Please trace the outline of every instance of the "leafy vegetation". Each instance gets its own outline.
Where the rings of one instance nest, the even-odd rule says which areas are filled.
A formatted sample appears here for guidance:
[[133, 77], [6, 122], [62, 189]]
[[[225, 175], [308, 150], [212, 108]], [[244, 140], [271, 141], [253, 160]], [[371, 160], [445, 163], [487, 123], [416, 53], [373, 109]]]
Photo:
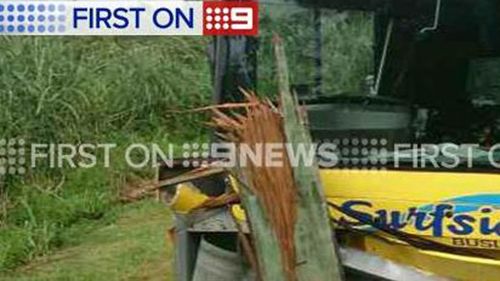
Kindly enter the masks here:
[[89, 169], [50, 169], [46, 167], [36, 167], [28, 175], [21, 177], [3, 176], [0, 180], [0, 271], [11, 269], [38, 256], [47, 254], [67, 241], [68, 231], [75, 224], [98, 220], [113, 209], [121, 187], [132, 181], [152, 175], [151, 169], [137, 171], [125, 166], [122, 149], [130, 143], [149, 142], [161, 143], [190, 140], [203, 134], [202, 115], [172, 114], [173, 110], [192, 108], [208, 104], [210, 100], [211, 84], [205, 52], [206, 40], [187, 38], [36, 38], [0, 37], [0, 139], [16, 137], [25, 139], [27, 143], [114, 143], [118, 146], [109, 169], [99, 166]]
[[[123, 212], [122, 206], [116, 204], [120, 190], [129, 183], [153, 176], [152, 169], [135, 170], [125, 165], [122, 152], [128, 144], [141, 142], [176, 143], [204, 138], [206, 132], [201, 122], [206, 116], [198, 114], [180, 114], [178, 110], [208, 105], [211, 101], [211, 78], [206, 56], [207, 39], [178, 37], [158, 38], [109, 38], [0, 37], [0, 138], [23, 138], [28, 143], [116, 143], [115, 157], [109, 168], [99, 166], [88, 169], [51, 169], [47, 167], [38, 167], [22, 177], [0, 177], [0, 271], [8, 271], [37, 258], [52, 253], [58, 246], [85, 243], [79, 251], [87, 251], [101, 239], [93, 236], [83, 241], [78, 240], [95, 224], [112, 224]], [[359, 83], [370, 71], [371, 34], [370, 23], [363, 14], [353, 17], [329, 14], [325, 10], [323, 19], [324, 39], [323, 67], [324, 93], [335, 94], [345, 91], [359, 91]], [[313, 30], [311, 24], [311, 12], [299, 9], [297, 16], [284, 19], [285, 12], [277, 22], [263, 15], [259, 56], [259, 89], [266, 94], [275, 93], [275, 83], [271, 42], [272, 32], [277, 32], [285, 38], [294, 84], [312, 83], [315, 62], [310, 58], [313, 47]], [[24, 277], [20, 280], [67, 280], [71, 273], [57, 267], [51, 274], [40, 273], [43, 278]], [[93, 256], [82, 253], [81, 263], [88, 263], [88, 275], [82, 275], [81, 280], [94, 280], [100, 271], [92, 272]], [[124, 265], [136, 266], [134, 257], [129, 256]], [[142, 236], [137, 243], [149, 243]], [[115, 276], [105, 280], [123, 280]], [[75, 270], [74, 265], [64, 264], [68, 268]], [[149, 235], [159, 229], [152, 227]]]
[[132, 132], [149, 135], [168, 126], [169, 130], [163, 132], [171, 134], [182, 132], [198, 133], [196, 116], [173, 114], [168, 114], [169, 110], [205, 105], [209, 100], [211, 86], [207, 62], [204, 51], [206, 41], [202, 39], [175, 38], [31, 38], [1, 37], [0, 42], [0, 132], [0, 137], [22, 137], [29, 141], [61, 141], [76, 142], [95, 141], [108, 138], [110, 133], [127, 135]]
[[297, 87], [306, 86], [310, 95], [316, 77], [317, 36], [321, 37], [321, 67], [322, 85], [320, 92], [324, 95], [329, 96], [347, 93], [352, 94], [366, 94], [366, 88], [363, 83], [368, 75], [373, 74], [373, 24], [372, 19], [368, 14], [359, 12], [339, 12], [332, 10], [320, 10], [321, 32], [317, 33], [313, 10], [283, 5], [279, 5], [267, 10], [260, 18], [260, 51], [258, 55], [259, 66], [258, 73], [259, 78], [258, 87], [261, 92], [268, 94], [277, 92], [276, 87], [274, 61], [274, 54], [272, 46], [272, 39], [274, 34], [279, 34], [285, 42], [292, 84]]
[[50, 256], [37, 258], [27, 266], [23, 266], [14, 272], [0, 274], [0, 279], [6, 281], [87, 281], [104, 280], [109, 281], [132, 280], [165, 281], [174, 280], [172, 259], [173, 255], [172, 244], [166, 235], [166, 231], [171, 223], [171, 218], [164, 205], [148, 200], [127, 205], [116, 207], [103, 218], [114, 222], [106, 224], [80, 224], [72, 227], [67, 231], [72, 235], [66, 239], [66, 247]]

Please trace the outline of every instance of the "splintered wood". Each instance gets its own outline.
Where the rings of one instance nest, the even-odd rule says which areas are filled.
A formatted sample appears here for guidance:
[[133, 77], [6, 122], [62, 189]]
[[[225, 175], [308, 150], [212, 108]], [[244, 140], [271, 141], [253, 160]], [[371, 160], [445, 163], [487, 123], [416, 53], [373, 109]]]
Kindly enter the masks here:
[[253, 249], [251, 263], [256, 264], [259, 277], [264, 281], [339, 281], [343, 279], [343, 271], [337, 253], [334, 235], [328, 216], [327, 204], [316, 164], [308, 165], [300, 162], [291, 166], [287, 152], [290, 146], [294, 149], [300, 145], [312, 146], [311, 138], [302, 118], [296, 98], [290, 91], [288, 71], [283, 42], [276, 36], [274, 41], [277, 64], [280, 104], [278, 109], [268, 100], [261, 100], [251, 93], [244, 93], [247, 101], [236, 113], [234, 107], [226, 107], [234, 110], [230, 113], [222, 113], [223, 107], [214, 108], [213, 126], [219, 131], [219, 136], [224, 140], [235, 143], [241, 152], [244, 147], [263, 153], [258, 147], [278, 144], [287, 149], [282, 149], [280, 165], [257, 165], [252, 161], [235, 166], [235, 173], [240, 183], [239, 192], [251, 233]]
[[[281, 254], [281, 262], [286, 279], [291, 281], [296, 280], [295, 268], [296, 258], [294, 243], [294, 233], [297, 210], [296, 204], [297, 200], [297, 190], [294, 179], [293, 170], [287, 156], [284, 152], [283, 159], [283, 165], [276, 167], [267, 167], [263, 165], [256, 165], [251, 160], [241, 172], [245, 179], [245, 188], [248, 188], [250, 193], [256, 196], [264, 211], [269, 224], [275, 235]], [[257, 151], [256, 146], [270, 144], [283, 144], [287, 142], [283, 129], [283, 119], [279, 111], [267, 100], [263, 101], [258, 99], [254, 94], [244, 93], [248, 102], [243, 114], [226, 114], [217, 109], [214, 110], [213, 124], [220, 131], [219, 136], [226, 141], [248, 145], [252, 150]]]

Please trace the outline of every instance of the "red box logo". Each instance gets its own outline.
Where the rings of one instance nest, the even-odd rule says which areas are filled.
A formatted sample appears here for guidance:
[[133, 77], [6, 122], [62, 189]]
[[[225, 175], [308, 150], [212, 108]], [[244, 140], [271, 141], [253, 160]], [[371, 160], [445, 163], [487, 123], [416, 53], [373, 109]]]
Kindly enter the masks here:
[[256, 36], [258, 33], [258, 3], [251, 1], [246, 2], [220, 1], [216, 1], [212, 2], [203, 2], [203, 35], [234, 35]]

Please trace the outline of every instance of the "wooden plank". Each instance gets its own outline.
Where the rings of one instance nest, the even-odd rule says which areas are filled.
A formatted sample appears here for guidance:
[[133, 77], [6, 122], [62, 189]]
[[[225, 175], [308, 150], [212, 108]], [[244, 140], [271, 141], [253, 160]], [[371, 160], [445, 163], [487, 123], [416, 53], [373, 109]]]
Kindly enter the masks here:
[[280, 248], [275, 234], [272, 229], [266, 216], [264, 209], [259, 202], [258, 198], [246, 188], [246, 183], [244, 171], [239, 169], [238, 176], [242, 184], [241, 188], [241, 199], [246, 212], [248, 224], [254, 241], [254, 246], [256, 249], [259, 273], [261, 280], [266, 281], [286, 281], [285, 276], [284, 269], [282, 265]]
[[[335, 281], [343, 279], [343, 270], [337, 252], [336, 246], [327, 211], [326, 201], [319, 177], [317, 165], [310, 167], [300, 165], [293, 167], [294, 177], [298, 191], [298, 201], [297, 220], [295, 230], [295, 246], [297, 258], [297, 276], [300, 281]], [[278, 77], [282, 111], [283, 111], [285, 132], [288, 143], [292, 144], [295, 148], [299, 145], [312, 146], [311, 137], [303, 124], [299, 113], [296, 99], [290, 91], [289, 76], [284, 47], [281, 40], [275, 35], [275, 53], [277, 61]]]

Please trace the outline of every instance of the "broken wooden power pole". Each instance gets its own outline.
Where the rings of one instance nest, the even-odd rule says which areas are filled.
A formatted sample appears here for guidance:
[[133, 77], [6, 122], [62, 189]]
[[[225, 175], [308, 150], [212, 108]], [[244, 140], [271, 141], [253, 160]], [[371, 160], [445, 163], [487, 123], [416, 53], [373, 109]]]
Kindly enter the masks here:
[[[260, 278], [265, 281], [335, 281], [342, 280], [342, 271], [336, 249], [333, 233], [327, 212], [327, 207], [320, 180], [317, 166], [308, 166], [304, 163], [298, 163], [297, 167], [292, 167], [285, 148], [282, 166], [264, 166], [251, 163], [235, 170], [241, 184], [240, 193], [242, 202], [245, 209], [253, 240]], [[258, 144], [289, 144], [294, 150], [300, 145], [312, 147], [312, 143], [308, 132], [298, 111], [298, 105], [289, 89], [288, 74], [284, 48], [280, 40], [276, 38], [275, 45], [280, 91], [280, 108], [278, 109], [268, 100], [263, 101], [250, 93], [245, 93], [249, 104], [243, 115], [235, 114], [229, 115], [215, 109], [214, 125], [223, 132], [221, 137], [229, 141], [248, 145], [255, 149]]]
[[[328, 210], [320, 179], [317, 165], [309, 167], [301, 163], [293, 169], [294, 178], [298, 192], [297, 219], [295, 226], [295, 244], [297, 263], [297, 272], [298, 280], [305, 281], [343, 280], [343, 272], [338, 255], [338, 251], [334, 234], [328, 215]], [[310, 134], [304, 126], [296, 96], [291, 93], [290, 88], [288, 70], [284, 47], [281, 39], [275, 36], [274, 41], [279, 85], [281, 108], [283, 112], [285, 134], [288, 142], [296, 149], [298, 145], [313, 146]]]

